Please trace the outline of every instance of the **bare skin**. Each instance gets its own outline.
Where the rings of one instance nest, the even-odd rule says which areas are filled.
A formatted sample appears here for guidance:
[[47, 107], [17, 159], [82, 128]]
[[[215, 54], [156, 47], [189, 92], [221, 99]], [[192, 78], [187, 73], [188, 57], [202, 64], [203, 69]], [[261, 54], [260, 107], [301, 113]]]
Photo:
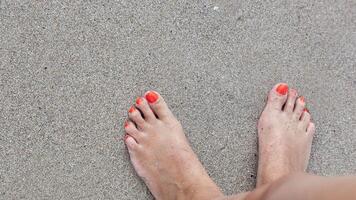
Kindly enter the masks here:
[[307, 174], [305, 172], [310, 155], [311, 144], [315, 128], [314, 124], [310, 120], [310, 114], [305, 108], [305, 101], [303, 97], [297, 97], [297, 92], [293, 89], [288, 90], [287, 84], [278, 84], [269, 92], [267, 105], [261, 115], [258, 125], [259, 147], [259, 164], [256, 190], [235, 196], [228, 197], [224, 199], [239, 200], [314, 200], [318, 199], [329, 200], [339, 199], [348, 200], [352, 200], [356, 199], [356, 177], [352, 176], [344, 177], [323, 177]]
[[277, 84], [269, 93], [267, 103], [264, 110], [261, 115], [258, 124], [259, 150], [259, 159], [258, 168], [257, 187], [267, 183], [270, 183], [280, 178], [285, 175], [296, 173], [305, 172], [309, 160], [312, 141], [315, 130], [315, 126], [311, 121], [311, 116], [304, 106], [306, 105], [304, 96], [298, 97], [297, 91], [293, 89], [288, 90], [288, 86], [285, 84]]
[[[144, 98], [140, 97], [136, 102], [135, 106], [129, 109], [129, 119], [125, 125], [127, 135], [125, 139], [134, 168], [138, 174], [144, 181], [156, 199], [211, 199], [223, 197], [222, 193], [209, 177], [190, 147], [180, 124], [173, 115], [162, 97], [157, 92], [148, 92]], [[287, 174], [294, 172], [303, 172], [307, 166], [314, 126], [310, 121], [310, 114], [304, 111], [305, 103], [298, 98], [295, 89], [283, 95], [277, 92], [277, 85], [269, 93], [268, 101], [258, 123], [259, 141], [259, 157], [258, 186], [271, 182]], [[242, 198], [247, 194], [240, 194], [238, 198]], [[151, 98], [157, 95], [157, 100]]]
[[312, 141], [315, 130], [315, 126], [311, 121], [311, 116], [305, 107], [306, 105], [304, 97], [298, 97], [296, 89], [289, 89], [287, 84], [279, 83], [272, 88], [268, 95], [267, 103], [262, 113], [258, 122], [259, 158], [257, 178], [257, 188], [254, 192], [242, 194], [228, 198], [233, 199], [259, 199], [268, 188], [268, 186], [286, 175], [305, 172], [309, 160]]
[[132, 164], [138, 174], [144, 181], [155, 198], [167, 200], [175, 199], [224, 200], [282, 200], [286, 199], [293, 200], [311, 200], [317, 199], [332, 200], [337, 199], [350, 200], [355, 199], [356, 177], [322, 177], [309, 175], [304, 173], [308, 164], [312, 140], [315, 130], [315, 126], [311, 121], [311, 116], [305, 108], [305, 101], [303, 97], [298, 97], [296, 90], [288, 88], [287, 84], [276, 84], [268, 95], [268, 101], [258, 123], [259, 149], [259, 164], [256, 190], [233, 196], [224, 196], [207, 174], [197, 157], [191, 149], [180, 124], [171, 112], [161, 96], [155, 92], [147, 92], [144, 98], [139, 98], [134, 106], [129, 109], [129, 119], [125, 124], [125, 142], [128, 148]]
[[137, 99], [135, 106], [129, 109], [129, 119], [125, 124], [125, 130], [127, 134], [125, 140], [130, 156], [131, 161], [137, 173], [144, 181], [155, 198], [159, 200], [182, 199], [214, 199], [223, 196], [220, 190], [210, 178], [194, 153], [191, 148], [184, 133], [181, 125], [173, 115], [162, 97], [156, 92], [151, 91], [145, 94], [145, 98], [141, 97]]

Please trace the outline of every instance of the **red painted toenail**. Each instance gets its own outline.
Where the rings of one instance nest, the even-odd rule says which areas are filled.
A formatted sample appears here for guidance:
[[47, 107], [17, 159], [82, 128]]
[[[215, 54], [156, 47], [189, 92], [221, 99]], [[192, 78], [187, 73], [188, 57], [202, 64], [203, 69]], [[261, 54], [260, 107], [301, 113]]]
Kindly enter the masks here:
[[154, 91], [149, 91], [145, 96], [145, 97], [149, 103], [153, 103], [157, 101], [158, 97], [157, 93], [153, 92]]
[[288, 85], [284, 84], [280, 84], [276, 89], [276, 90], [279, 94], [284, 95], [288, 92]]
[[139, 97], [136, 99], [136, 104], [139, 105], [141, 104], [143, 100], [141, 99], [143, 98]]
[[306, 102], [305, 101], [305, 98], [306, 97], [302, 96], [299, 98], [302, 103]]
[[128, 112], [131, 113], [135, 111], [136, 110], [134, 106], [131, 106]]
[[308, 109], [306, 108], [304, 108], [304, 112], [310, 113]]
[[125, 121], [124, 126], [126, 129], [129, 125], [128, 121]]

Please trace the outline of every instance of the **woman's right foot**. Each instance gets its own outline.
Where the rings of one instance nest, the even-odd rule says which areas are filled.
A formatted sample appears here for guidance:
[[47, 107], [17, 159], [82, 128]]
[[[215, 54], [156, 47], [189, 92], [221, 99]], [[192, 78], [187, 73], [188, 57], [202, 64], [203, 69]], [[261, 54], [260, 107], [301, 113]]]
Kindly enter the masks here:
[[305, 101], [304, 97], [298, 97], [297, 91], [293, 89], [289, 90], [287, 84], [282, 83], [275, 86], [269, 93], [267, 104], [259, 119], [258, 126], [259, 148], [259, 157], [257, 183], [257, 187], [274, 181], [284, 176], [292, 173], [303, 172], [306, 170], [308, 164], [313, 136], [315, 130], [315, 126], [311, 121], [311, 117], [308, 111], [305, 107]]

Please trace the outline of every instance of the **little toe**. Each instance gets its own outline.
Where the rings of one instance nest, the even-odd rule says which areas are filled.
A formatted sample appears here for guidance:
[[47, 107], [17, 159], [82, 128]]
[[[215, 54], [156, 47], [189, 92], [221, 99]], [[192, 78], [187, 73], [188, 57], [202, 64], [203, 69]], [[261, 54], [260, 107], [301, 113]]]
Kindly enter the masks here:
[[128, 148], [129, 152], [132, 153], [132, 151], [136, 150], [138, 148], [138, 144], [134, 138], [129, 135], [125, 135], [124, 140], [125, 143]]
[[280, 84], [275, 85], [271, 91], [269, 93], [267, 104], [267, 106], [275, 109], [282, 110], [283, 105], [285, 104], [287, 99], [288, 85], [284, 83], [278, 83]]
[[136, 128], [135, 124], [130, 121], [125, 121], [124, 127], [126, 134], [130, 135], [132, 137], [139, 143], [140, 137], [142, 137], [142, 133]]
[[136, 124], [139, 128], [143, 128], [145, 124], [146, 123], [141, 114], [139, 110], [138, 110], [133, 106], [131, 106], [128, 112], [129, 119]]
[[294, 109], [295, 105], [295, 103], [297, 96], [297, 91], [294, 89], [290, 89], [288, 94], [288, 98], [286, 103], [284, 107], [284, 110], [287, 112], [292, 113]]
[[296, 100], [294, 112], [294, 116], [296, 119], [300, 119], [305, 109], [305, 104], [306, 106], [305, 99], [303, 96], [301, 96]]
[[153, 112], [148, 104], [147, 100], [145, 98], [139, 97], [136, 100], [136, 107], [142, 112], [144, 119], [148, 121], [152, 121], [152, 120], [156, 119], [156, 118]]
[[310, 122], [307, 128], [307, 134], [310, 135], [314, 135], [315, 131], [315, 124], [311, 122]]
[[309, 125], [311, 120], [311, 116], [310, 113], [309, 113], [306, 111], [304, 111], [301, 118], [301, 125], [303, 130], [307, 130], [307, 129]]
[[151, 108], [158, 118], [162, 120], [174, 118], [172, 113], [168, 107], [164, 100], [160, 94], [154, 91], [148, 91], [147, 93], [146, 91], [145, 97]]

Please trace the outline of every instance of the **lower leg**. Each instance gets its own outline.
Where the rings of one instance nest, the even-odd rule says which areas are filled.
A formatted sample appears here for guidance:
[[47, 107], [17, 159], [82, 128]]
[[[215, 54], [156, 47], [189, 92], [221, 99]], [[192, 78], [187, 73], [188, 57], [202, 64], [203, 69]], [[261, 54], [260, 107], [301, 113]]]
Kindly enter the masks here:
[[[310, 175], [302, 173], [300, 174], [296, 174], [283, 177], [273, 182], [273, 183], [262, 186], [253, 191], [243, 198], [238, 199], [241, 200], [286, 200], [284, 199], [293, 200], [313, 200], [317, 199], [330, 200], [340, 199], [345, 200], [354, 200], [356, 196], [356, 177], [323, 177]], [[239, 198], [235, 198], [236, 200]]]

